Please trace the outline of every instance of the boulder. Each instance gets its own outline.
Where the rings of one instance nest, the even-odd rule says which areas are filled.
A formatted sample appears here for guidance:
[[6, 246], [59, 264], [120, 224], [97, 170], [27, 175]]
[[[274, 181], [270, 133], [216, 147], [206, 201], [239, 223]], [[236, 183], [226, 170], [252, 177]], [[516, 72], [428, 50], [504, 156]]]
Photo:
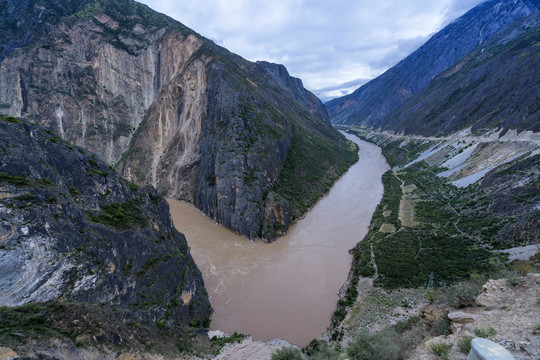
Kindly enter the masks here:
[[[448, 318], [449, 318], [451, 322], [450, 326], [452, 333], [458, 333], [462, 331], [463, 327], [467, 326], [467, 324], [475, 322], [475, 316], [472, 314], [467, 313], [460, 311], [454, 311], [456, 312], [451, 312], [448, 314]], [[469, 329], [467, 330], [471, 330], [473, 329]]]
[[486, 307], [504, 307], [508, 301], [511, 294], [509, 294], [509, 286], [506, 279], [500, 279], [496, 280], [489, 280], [482, 288], [482, 293], [477, 297], [475, 301], [478, 305]]
[[500, 345], [491, 341], [487, 339], [481, 338], [476, 338], [471, 341], [471, 349], [469, 354], [466, 360], [515, 360], [515, 358], [510, 352]]

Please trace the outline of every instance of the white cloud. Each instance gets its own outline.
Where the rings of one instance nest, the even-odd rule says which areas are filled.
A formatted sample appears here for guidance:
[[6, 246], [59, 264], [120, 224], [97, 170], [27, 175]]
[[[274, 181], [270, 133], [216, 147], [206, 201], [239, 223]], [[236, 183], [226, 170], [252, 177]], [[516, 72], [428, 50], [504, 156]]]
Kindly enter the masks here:
[[209, 0], [190, 1], [186, 0], [139, 0], [153, 8], [174, 18], [195, 31], [232, 51], [252, 61], [261, 60], [283, 63], [292, 75], [302, 79], [306, 87], [313, 90], [335, 86], [356, 79], [370, 79], [380, 74], [416, 49], [432, 34], [483, 0], [382, 0], [374, 2], [370, 0], [335, 0], [331, 2], [326, 0]]

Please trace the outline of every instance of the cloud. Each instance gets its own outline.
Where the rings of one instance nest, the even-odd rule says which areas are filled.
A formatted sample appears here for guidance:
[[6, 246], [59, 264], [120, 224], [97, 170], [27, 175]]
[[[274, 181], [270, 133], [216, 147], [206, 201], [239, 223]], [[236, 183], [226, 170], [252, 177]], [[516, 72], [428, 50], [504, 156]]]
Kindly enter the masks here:
[[195, 31], [232, 51], [252, 61], [261, 60], [283, 63], [292, 75], [301, 78], [308, 89], [319, 89], [339, 85], [355, 79], [371, 79], [395, 64], [416, 49], [434, 33], [452, 20], [480, 2], [479, 0], [383, 0], [376, 2], [364, 0], [335, 0], [331, 2], [324, 0], [201, 0], [197, 1], [159, 0], [141, 0], [147, 5], [176, 19]]

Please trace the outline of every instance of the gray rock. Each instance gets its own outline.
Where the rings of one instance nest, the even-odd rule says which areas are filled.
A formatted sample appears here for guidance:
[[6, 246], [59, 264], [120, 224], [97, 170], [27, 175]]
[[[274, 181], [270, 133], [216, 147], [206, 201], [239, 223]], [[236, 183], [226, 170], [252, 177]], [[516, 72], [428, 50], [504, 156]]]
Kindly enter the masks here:
[[515, 358], [510, 352], [500, 345], [491, 341], [487, 339], [481, 338], [476, 338], [471, 341], [471, 349], [469, 354], [466, 360], [515, 360]]
[[166, 201], [151, 187], [141, 188], [129, 183], [92, 155], [61, 140], [40, 126], [26, 122], [14, 123], [0, 117], [0, 255], [0, 305], [14, 306], [32, 302], [67, 301], [104, 304], [122, 310], [135, 321], [152, 323], [159, 320], [170, 326], [188, 326], [192, 320], [199, 327], [210, 316], [211, 310], [202, 277], [191, 256], [185, 238], [173, 227]]

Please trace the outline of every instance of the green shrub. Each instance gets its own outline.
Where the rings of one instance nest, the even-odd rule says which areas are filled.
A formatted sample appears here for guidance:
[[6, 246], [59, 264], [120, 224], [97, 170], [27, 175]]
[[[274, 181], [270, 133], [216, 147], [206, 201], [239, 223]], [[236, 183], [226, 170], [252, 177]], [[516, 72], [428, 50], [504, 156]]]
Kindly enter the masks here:
[[509, 284], [515, 287], [519, 286], [524, 280], [519, 272], [514, 270], [508, 270], [505, 275], [505, 277]]
[[448, 359], [448, 356], [450, 351], [452, 347], [452, 344], [441, 343], [437, 343], [435, 344], [431, 344], [429, 347], [429, 351], [433, 354], [443, 359]]
[[143, 227], [147, 225], [147, 220], [142, 215], [142, 211], [137, 202], [133, 200], [129, 200], [123, 203], [114, 203], [103, 205], [101, 207], [101, 211], [97, 213], [89, 213], [89, 216], [92, 221], [96, 223], [100, 223], [119, 229], [124, 230], [136, 226]]
[[[10, 116], [1, 116], [2, 120], [8, 122], [15, 123], [19, 123], [22, 122], [18, 119], [14, 117]], [[3, 103], [2, 105], [4, 105]]]
[[494, 328], [490, 326], [486, 327], [488, 328], [476, 328], [475, 327], [474, 332], [477, 337], [486, 338], [490, 336], [492, 336], [496, 334], [496, 332]]
[[150, 269], [151, 268], [157, 264], [161, 259], [160, 257], [156, 257], [147, 261], [141, 268], [138, 272], [137, 275], [138, 277], [142, 276], [147, 273]]
[[371, 334], [368, 332], [363, 330], [356, 334], [353, 341], [349, 342], [347, 349], [347, 355], [353, 360], [395, 360], [399, 359], [402, 351], [400, 338], [394, 329], [390, 327], [388, 327], [375, 334]]
[[438, 335], [448, 335], [451, 333], [450, 326], [450, 320], [446, 317], [445, 317], [440, 320], [434, 323], [432, 327], [433, 332]]
[[461, 352], [465, 354], [467, 354], [470, 352], [471, 348], [471, 342], [473, 338], [468, 336], [464, 337], [462, 337], [458, 342], [458, 346]]
[[0, 172], [0, 182], [6, 182], [15, 185], [28, 185], [29, 181], [26, 177], [22, 176], [15, 176], [2, 172]]
[[418, 316], [415, 316], [411, 317], [406, 320], [399, 321], [393, 326], [396, 331], [398, 334], [402, 334], [406, 331], [410, 330], [415, 326], [421, 324], [420, 319]]
[[445, 290], [443, 296], [444, 301], [449, 305], [456, 308], [470, 307], [476, 305], [475, 300], [477, 296], [482, 292], [483, 281], [475, 280], [471, 280], [469, 281], [463, 281], [452, 285]]
[[426, 293], [426, 298], [429, 302], [431, 304], [435, 302], [440, 295], [440, 291], [439, 291], [432, 289]]
[[226, 344], [230, 344], [238, 342], [245, 338], [245, 335], [240, 333], [234, 332], [231, 336], [227, 337], [213, 337], [210, 342], [220, 348], [224, 346]]
[[310, 360], [338, 360], [340, 353], [336, 350], [331, 348], [326, 341], [322, 340], [314, 339], [302, 351], [308, 356]]
[[164, 329], [165, 327], [165, 319], [160, 319], [155, 322], [156, 326], [160, 329]]
[[295, 348], [282, 348], [273, 353], [271, 357], [271, 360], [303, 360], [300, 350], [299, 350]]

